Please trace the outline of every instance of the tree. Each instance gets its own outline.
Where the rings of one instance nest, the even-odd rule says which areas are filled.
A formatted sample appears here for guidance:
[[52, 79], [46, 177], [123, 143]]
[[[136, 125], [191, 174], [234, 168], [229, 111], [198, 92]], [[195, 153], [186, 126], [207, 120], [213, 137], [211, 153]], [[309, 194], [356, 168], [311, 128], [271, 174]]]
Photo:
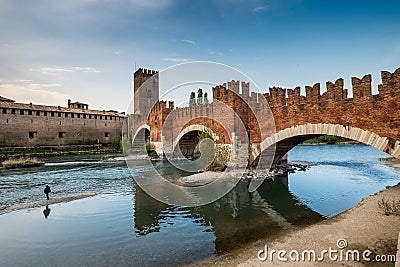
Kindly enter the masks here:
[[196, 104], [196, 99], [195, 92], [191, 92], [189, 101], [189, 105], [192, 105]]
[[[230, 159], [231, 150], [226, 146], [224, 145], [216, 145], [216, 139], [215, 141], [213, 136], [216, 131], [213, 126], [209, 123], [205, 123], [206, 129], [205, 127], [204, 131], [199, 132], [198, 137], [198, 141], [199, 143], [203, 140], [207, 138], [214, 140], [215, 144], [215, 148], [207, 147], [203, 148], [203, 149], [205, 153], [206, 161], [208, 161], [208, 157], [212, 156], [214, 157], [213, 161], [206, 169], [206, 171], [224, 171], [226, 168]], [[214, 150], [214, 153], [212, 153], [212, 150]]]
[[202, 104], [203, 102], [203, 93], [202, 88], [199, 88], [197, 94], [197, 104]]
[[206, 91], [204, 94], [204, 101], [203, 99], [204, 103], [205, 104], [209, 104], [208, 95]]

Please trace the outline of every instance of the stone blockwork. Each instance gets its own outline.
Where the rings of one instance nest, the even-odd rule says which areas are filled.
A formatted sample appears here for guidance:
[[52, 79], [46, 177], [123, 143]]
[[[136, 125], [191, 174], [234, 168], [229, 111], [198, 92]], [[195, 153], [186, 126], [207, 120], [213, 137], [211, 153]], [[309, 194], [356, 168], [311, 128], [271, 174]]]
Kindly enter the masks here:
[[0, 147], [28, 147], [51, 146], [107, 144], [120, 139], [125, 115], [119, 114], [115, 111], [110, 111], [90, 110], [86, 104], [68, 101], [68, 108], [62, 107], [18, 103], [0, 98]]
[[[212, 125], [219, 136], [228, 135], [224, 142], [231, 143], [233, 131], [237, 137], [244, 133], [250, 138], [251, 150], [253, 161], [263, 150], [267, 149], [266, 144], [273, 145], [284, 140], [293, 140], [292, 145], [296, 145], [308, 138], [323, 134], [332, 134], [347, 137], [376, 147], [398, 158], [400, 157], [400, 103], [400, 68], [392, 73], [385, 71], [381, 73], [382, 82], [378, 87], [379, 94], [372, 95], [371, 82], [371, 75], [366, 75], [361, 79], [353, 77], [352, 82], [353, 98], [348, 97], [349, 89], [344, 88], [344, 82], [342, 78], [335, 81], [326, 83], [327, 91], [321, 94], [320, 83], [305, 87], [306, 95], [301, 95], [299, 87], [292, 89], [287, 89], [276, 87], [269, 88], [269, 93], [262, 94], [251, 92], [249, 83], [233, 81], [213, 88], [213, 103], [174, 109], [173, 102], [169, 102], [168, 108], [165, 102], [159, 102], [153, 108], [148, 118], [141, 120], [139, 124], [132, 124], [132, 132], [143, 123], [150, 125], [151, 140], [157, 142], [163, 142], [163, 127], [167, 119], [168, 127], [172, 127], [175, 136], [191, 124]], [[244, 126], [244, 131], [237, 127], [239, 119]], [[303, 131], [314, 128], [318, 130], [307, 133]], [[226, 112], [226, 106], [234, 112]], [[291, 144], [283, 147], [292, 148]], [[168, 121], [170, 115], [173, 119]], [[154, 75], [158, 72], [150, 72]], [[293, 138], [297, 136], [302, 138]]]

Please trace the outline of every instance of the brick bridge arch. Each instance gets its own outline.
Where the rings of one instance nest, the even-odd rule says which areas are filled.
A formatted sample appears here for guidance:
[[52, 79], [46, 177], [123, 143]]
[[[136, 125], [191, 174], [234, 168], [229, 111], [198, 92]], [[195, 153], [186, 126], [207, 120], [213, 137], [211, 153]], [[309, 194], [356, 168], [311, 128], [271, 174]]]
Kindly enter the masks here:
[[187, 126], [179, 133], [179, 134], [176, 138], [173, 143], [173, 150], [175, 150], [175, 149], [182, 137], [190, 132], [195, 132], [193, 131], [201, 132], [205, 132], [212, 133], [212, 136], [215, 141], [217, 141], [219, 140], [219, 136], [210, 128], [204, 125], [200, 124], [192, 124]]
[[[203, 117], [197, 117], [188, 121], [182, 128], [179, 132], [178, 136], [174, 139], [173, 144], [173, 151], [175, 151], [178, 145], [184, 136], [186, 136], [191, 133], [196, 132], [206, 132], [211, 133], [212, 137], [216, 144], [231, 144], [231, 137], [226, 129], [218, 121], [211, 118]], [[198, 142], [194, 142], [196, 140], [191, 140], [193, 141], [192, 146], [196, 146]]]
[[[268, 149], [273, 145], [275, 150], [274, 162], [278, 161], [281, 158], [294, 147], [307, 140], [324, 135], [330, 135], [347, 138], [376, 148], [397, 158], [400, 156], [400, 151], [399, 142], [396, 140], [396, 144], [392, 144], [389, 138], [380, 136], [373, 132], [355, 127], [341, 125], [339, 124], [326, 124], [321, 123], [317, 124], [312, 124], [298, 125], [287, 128], [276, 133], [262, 141], [260, 145], [260, 149], [254, 150], [252, 152], [252, 157], [253, 159], [250, 165], [252, 165], [257, 162], [261, 153], [268, 153]], [[392, 148], [396, 145], [396, 149]]]
[[[372, 94], [372, 77], [369, 73], [361, 78], [351, 77], [351, 89], [344, 88], [344, 79], [340, 78], [334, 82], [326, 81], [326, 92], [321, 92], [321, 83], [317, 83], [312, 86], [305, 86], [304, 91], [298, 87], [291, 89], [276, 87], [269, 88], [269, 92], [263, 94], [249, 91], [250, 83], [234, 81], [212, 88], [213, 98], [212, 103], [191, 105], [181, 108], [174, 108], [174, 102], [158, 101], [151, 111], [149, 116], [141, 118], [141, 114], [133, 114], [132, 119], [132, 128], [147, 122], [151, 129], [151, 140], [156, 143], [158, 147], [162, 148], [164, 135], [163, 126], [166, 119], [171, 112], [172, 119], [167, 123], [175, 136], [190, 125], [184, 123], [205, 125], [206, 121], [203, 117], [222, 122], [226, 129], [221, 129], [214, 127], [221, 140], [223, 135], [231, 139], [221, 143], [230, 144], [238, 144], [243, 141], [237, 139], [246, 135], [250, 141], [250, 147], [242, 147], [249, 154], [251, 164], [260, 156], [262, 151], [267, 151], [275, 143], [276, 159], [301, 142], [314, 137], [327, 134], [346, 137], [375, 147], [395, 157], [400, 159], [400, 68], [391, 73], [387, 71], [381, 71], [381, 82], [378, 86], [378, 93]], [[239, 121], [243, 122], [245, 129], [238, 129]], [[136, 76], [145, 75], [137, 71]], [[268, 116], [273, 116], [273, 120], [267, 120]], [[349, 96], [349, 90], [352, 90], [352, 97]], [[152, 89], [158, 92], [157, 86]], [[255, 118], [266, 118], [262, 121]], [[260, 102], [264, 97], [267, 101]], [[135, 82], [135, 87], [140, 85]], [[223, 110], [222, 106], [228, 107]]]
[[199, 133], [204, 132], [211, 133], [213, 140], [218, 141], [219, 137], [215, 131], [212, 131], [212, 129], [204, 125], [200, 124], [192, 124], [187, 126], [181, 131], [180, 131], [178, 135], [173, 142], [173, 157], [182, 157], [180, 156], [189, 157], [194, 157], [195, 155], [196, 148], [198, 144], [198, 139]]
[[133, 136], [132, 141], [133, 142], [135, 141], [137, 137], [141, 130], [148, 130], [149, 134], [151, 131], [151, 129], [149, 125], [147, 124], [143, 124], [138, 127], [137, 128]]

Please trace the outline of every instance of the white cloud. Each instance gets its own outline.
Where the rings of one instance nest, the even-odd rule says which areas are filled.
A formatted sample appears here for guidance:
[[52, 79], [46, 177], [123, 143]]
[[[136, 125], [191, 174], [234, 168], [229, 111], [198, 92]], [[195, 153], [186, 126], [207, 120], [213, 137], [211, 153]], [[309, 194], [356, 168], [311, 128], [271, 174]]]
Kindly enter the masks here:
[[190, 61], [190, 59], [184, 58], [164, 58], [165, 61], [176, 62], [186, 62]]
[[209, 53], [210, 55], [214, 55], [223, 56], [223, 53], [221, 52], [214, 51], [210, 51]]
[[40, 68], [35, 68], [29, 69], [32, 71], [39, 72], [43, 74], [50, 74], [48, 75], [56, 74], [69, 73], [73, 71], [71, 69], [61, 68], [60, 68], [42, 67]]
[[183, 39], [183, 40], [180, 41], [183, 42], [193, 45], [196, 45], [197, 43], [195, 41], [187, 39]]
[[60, 84], [46, 84], [30, 83], [32, 84], [28, 84], [26, 87], [30, 89], [37, 89], [44, 88], [59, 87], [62, 85]]
[[56, 87], [61, 85], [53, 84], [31, 84], [27, 86], [18, 85], [12, 84], [4, 84], [0, 86], [0, 95], [8, 98], [16, 100], [17, 102], [50, 105], [60, 105], [65, 106], [67, 101], [72, 96], [58, 92], [45, 90], [38, 88], [49, 87]]
[[101, 72], [100, 70], [92, 67], [72, 67], [71, 69], [74, 71], [76, 71], [88, 73], [97, 73]]
[[255, 7], [253, 10], [253, 12], [260, 13], [266, 11], [268, 8], [268, 6], [257, 6], [259, 7]]
[[28, 83], [33, 81], [34, 80], [24, 79], [19, 79], [15, 80], [16, 82], [21, 83]]
[[47, 0], [48, 4], [53, 10], [62, 11], [68, 11], [72, 12], [78, 9], [81, 10], [85, 8], [89, 9], [93, 7], [108, 7], [108, 11], [110, 3], [115, 6], [118, 6], [126, 10], [128, 9], [132, 12], [134, 12], [139, 15], [144, 15], [143, 11], [144, 12], [150, 12], [159, 11], [167, 8], [174, 2], [171, 0], [109, 0], [80, 0], [58, 1], [54, 2], [54, 1]]
[[76, 67], [63, 68], [43, 67], [38, 68], [34, 68], [30, 69], [30, 71], [39, 72], [42, 74], [53, 75], [68, 73], [76, 72], [93, 73], [99, 73], [101, 72], [99, 69], [91, 67], [84, 67], [74, 66]]
[[147, 1], [139, 0], [128, 0], [128, 2], [136, 6], [141, 7], [148, 9], [156, 9], [156, 10], [164, 8], [170, 5], [171, 4], [171, 0], [145, 0]]

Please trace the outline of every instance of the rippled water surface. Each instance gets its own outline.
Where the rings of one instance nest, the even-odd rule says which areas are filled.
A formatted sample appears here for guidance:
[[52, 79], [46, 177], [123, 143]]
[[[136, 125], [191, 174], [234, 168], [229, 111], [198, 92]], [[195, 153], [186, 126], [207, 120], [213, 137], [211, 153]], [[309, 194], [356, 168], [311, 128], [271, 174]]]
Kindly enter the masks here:
[[[43, 167], [17, 170], [0, 170], [0, 207], [2, 211], [0, 218], [0, 266], [161, 266], [172, 266], [188, 263], [231, 250], [244, 242], [248, 242], [262, 237], [271, 238], [295, 227], [312, 224], [354, 206], [364, 197], [391, 185], [397, 184], [400, 180], [398, 171], [387, 166], [379, 159], [387, 156], [371, 147], [360, 145], [298, 146], [289, 153], [289, 161], [308, 161], [318, 164], [303, 172], [298, 172], [274, 181], [268, 180], [254, 193], [247, 192], [248, 181], [241, 182], [227, 195], [218, 201], [202, 207], [192, 208], [169, 206], [151, 198], [137, 186], [123, 162], [100, 162], [98, 156], [77, 156], [45, 158], [47, 164]], [[156, 162], [156, 167], [168, 177], [178, 177], [186, 174], [175, 170], [165, 162]], [[50, 205], [44, 200], [43, 187], [46, 183], [50, 184], [52, 191]]]

